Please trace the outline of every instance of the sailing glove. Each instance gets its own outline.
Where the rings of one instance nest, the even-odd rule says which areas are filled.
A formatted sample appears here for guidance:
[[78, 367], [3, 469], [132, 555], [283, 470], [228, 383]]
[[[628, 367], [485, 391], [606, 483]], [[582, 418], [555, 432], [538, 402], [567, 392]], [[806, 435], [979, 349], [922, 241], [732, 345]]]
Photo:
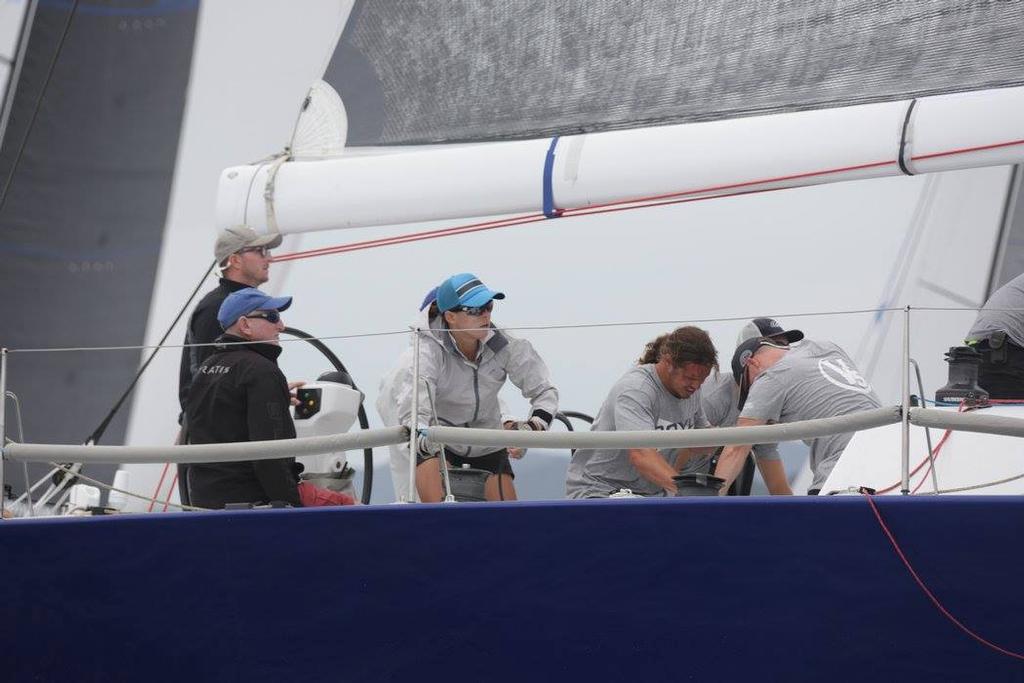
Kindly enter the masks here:
[[527, 431], [546, 431], [548, 426], [543, 419], [537, 416], [534, 416], [524, 421], [509, 421], [504, 424], [505, 429]]
[[416, 440], [417, 448], [417, 459], [420, 462], [439, 456], [442, 451], [442, 445], [429, 441], [425, 435], [418, 435]]

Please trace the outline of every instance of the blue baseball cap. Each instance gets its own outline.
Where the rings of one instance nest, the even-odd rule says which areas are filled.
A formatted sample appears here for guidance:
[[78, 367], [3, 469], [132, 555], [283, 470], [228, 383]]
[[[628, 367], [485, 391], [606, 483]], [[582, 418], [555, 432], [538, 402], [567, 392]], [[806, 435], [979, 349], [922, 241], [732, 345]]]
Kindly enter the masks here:
[[226, 298], [219, 309], [217, 318], [221, 328], [225, 330], [232, 326], [239, 318], [257, 310], [270, 310], [283, 311], [290, 307], [293, 297], [272, 297], [256, 288], [248, 287], [233, 292]]
[[426, 294], [419, 308], [420, 311], [426, 309], [430, 304], [434, 302], [437, 298], [438, 287], [434, 287]]
[[467, 307], [478, 307], [483, 306], [493, 299], [505, 299], [504, 293], [491, 291], [474, 275], [470, 273], [461, 273], [452, 276], [447, 279], [438, 287], [437, 300], [439, 310], [443, 312], [448, 311], [460, 306]]

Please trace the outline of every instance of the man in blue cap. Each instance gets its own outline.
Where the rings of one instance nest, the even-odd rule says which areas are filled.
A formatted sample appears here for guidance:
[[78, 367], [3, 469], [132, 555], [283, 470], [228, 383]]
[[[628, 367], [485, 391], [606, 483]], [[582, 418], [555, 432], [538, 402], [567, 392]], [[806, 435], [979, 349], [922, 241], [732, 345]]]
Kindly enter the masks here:
[[[213, 347], [209, 346], [223, 331], [217, 320], [219, 308], [228, 295], [241, 289], [260, 286], [268, 281], [272, 250], [278, 247], [282, 241], [281, 235], [276, 233], [259, 233], [245, 225], [235, 225], [219, 231], [214, 248], [215, 261], [220, 274], [218, 286], [206, 294], [196, 306], [188, 319], [180, 363], [178, 392], [181, 411], [179, 423], [183, 421], [190, 384], [198, 368], [212, 353]], [[186, 465], [178, 465], [179, 495], [182, 503], [188, 504], [186, 481]], [[183, 443], [183, 431], [178, 436], [175, 443]]]
[[[218, 339], [213, 353], [198, 369], [189, 390], [186, 406], [185, 430], [188, 444], [224, 443], [295, 438], [296, 433], [289, 410], [292, 400], [289, 384], [276, 364], [281, 351], [278, 338], [285, 326], [280, 314], [292, 304], [292, 297], [272, 297], [254, 288], [245, 288], [228, 295], [218, 311], [218, 321], [224, 332]], [[266, 460], [191, 464], [188, 469], [187, 484], [192, 504], [204, 508], [221, 508], [230, 503], [266, 504], [278, 500], [294, 506], [353, 503], [352, 498], [297, 482], [300, 467], [293, 457]]]

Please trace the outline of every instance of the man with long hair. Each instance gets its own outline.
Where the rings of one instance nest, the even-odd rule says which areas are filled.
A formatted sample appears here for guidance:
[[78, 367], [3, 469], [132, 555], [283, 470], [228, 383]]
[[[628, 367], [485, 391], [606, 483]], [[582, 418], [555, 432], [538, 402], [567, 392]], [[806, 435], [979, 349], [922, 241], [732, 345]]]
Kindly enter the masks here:
[[[709, 425], [702, 408], [699, 392], [701, 385], [718, 366], [716, 350], [707, 332], [697, 327], [685, 326], [663, 335], [648, 343], [636, 366], [627, 371], [611, 389], [592, 426], [592, 431], [626, 431], [703, 428]], [[633, 448], [627, 449], [577, 449], [569, 465], [565, 494], [570, 498], [602, 498], [625, 489], [635, 494], [645, 496], [674, 495], [676, 488], [673, 478], [677, 473], [676, 464], [685, 465], [687, 459], [707, 449], [673, 449]]]

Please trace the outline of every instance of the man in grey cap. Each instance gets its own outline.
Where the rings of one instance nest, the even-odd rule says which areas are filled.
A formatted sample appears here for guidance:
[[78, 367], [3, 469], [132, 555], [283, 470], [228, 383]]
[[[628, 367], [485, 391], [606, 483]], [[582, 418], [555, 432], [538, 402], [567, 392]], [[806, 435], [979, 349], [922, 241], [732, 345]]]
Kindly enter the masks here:
[[[737, 347], [732, 360], [733, 377], [739, 386], [739, 427], [764, 425], [770, 423], [786, 423], [844, 415], [881, 407], [880, 400], [845, 352], [834, 343], [805, 340], [792, 347], [764, 336], [745, 341]], [[807, 494], [817, 494], [852, 437], [852, 432], [804, 440], [809, 447], [813, 482]], [[724, 448], [714, 474], [725, 479], [728, 487], [742, 466], [752, 445], [738, 445]]]
[[[708, 421], [712, 427], [730, 427], [736, 425], [739, 414], [739, 386], [731, 372], [713, 374], [703, 384], [701, 392], [701, 404]], [[733, 494], [746, 495], [753, 477], [753, 469], [755, 462], [771, 495], [792, 494], [779, 454], [777, 444], [755, 444], [751, 451], [754, 459], [746, 459], [735, 484]], [[776, 320], [769, 318], [755, 318], [745, 324], [738, 334], [736, 345], [740, 346], [748, 340], [764, 337], [784, 346], [798, 343], [805, 337], [801, 330], [786, 330]], [[713, 471], [722, 448], [713, 456], [707, 456], [700, 461], [691, 460], [687, 469], [699, 471]]]
[[[222, 229], [216, 239], [214, 253], [220, 273], [218, 286], [206, 294], [195, 307], [188, 321], [181, 358], [179, 374], [179, 402], [184, 416], [189, 389], [197, 369], [213, 353], [213, 346], [188, 346], [195, 344], [212, 344], [223, 332], [217, 319], [218, 312], [224, 300], [233, 292], [249, 287], [258, 287], [269, 280], [270, 251], [281, 244], [282, 238], [280, 234], [260, 234], [244, 224]], [[178, 464], [179, 494], [183, 503], [188, 503], [188, 493], [185, 485], [187, 466]]]

